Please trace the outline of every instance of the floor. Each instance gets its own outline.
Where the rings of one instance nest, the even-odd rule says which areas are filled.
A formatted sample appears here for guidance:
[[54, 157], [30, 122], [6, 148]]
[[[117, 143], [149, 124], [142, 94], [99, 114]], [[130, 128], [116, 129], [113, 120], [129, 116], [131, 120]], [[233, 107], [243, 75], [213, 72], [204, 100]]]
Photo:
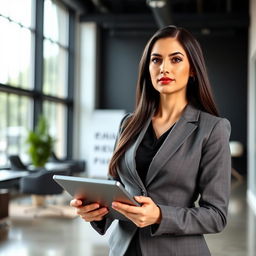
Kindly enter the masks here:
[[[79, 218], [68, 219], [60, 218], [44, 218], [37, 217], [24, 219], [16, 218], [10, 218], [10, 228], [6, 238], [0, 241], [0, 256], [103, 256], [108, 255], [107, 239], [112, 229], [112, 227], [104, 237], [100, 236], [91, 228], [89, 224], [84, 222]], [[256, 256], [256, 217], [246, 203], [246, 183], [233, 184], [229, 209], [228, 226], [222, 233], [206, 236], [207, 241], [213, 256]]]

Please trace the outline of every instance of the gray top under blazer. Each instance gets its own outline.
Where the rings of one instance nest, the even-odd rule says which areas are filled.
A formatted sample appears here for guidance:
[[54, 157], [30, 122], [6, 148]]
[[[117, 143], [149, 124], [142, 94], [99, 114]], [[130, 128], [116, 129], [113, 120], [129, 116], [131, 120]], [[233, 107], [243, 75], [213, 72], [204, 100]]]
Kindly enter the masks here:
[[[150, 164], [144, 186], [136, 170], [135, 161], [136, 150], [140, 143], [151, 121], [150, 117], [138, 136], [131, 144], [120, 162], [118, 172], [120, 180], [132, 195], [142, 195], [150, 197], [161, 208], [162, 219], [160, 225], [154, 225], [139, 229], [140, 246], [143, 256], [209, 256], [210, 252], [204, 239], [203, 234], [220, 232], [226, 226], [231, 174], [231, 159], [229, 146], [230, 124], [228, 120], [214, 116], [199, 110], [188, 104], [181, 117], [169, 134]], [[131, 221], [118, 221], [117, 225], [111, 235], [109, 242], [111, 256], [120, 256], [124, 255], [133, 236], [138, 228]], [[103, 235], [114, 220], [106, 218], [100, 222], [92, 222], [91, 224], [96, 231]], [[199, 206], [195, 207], [195, 202], [200, 195]]]

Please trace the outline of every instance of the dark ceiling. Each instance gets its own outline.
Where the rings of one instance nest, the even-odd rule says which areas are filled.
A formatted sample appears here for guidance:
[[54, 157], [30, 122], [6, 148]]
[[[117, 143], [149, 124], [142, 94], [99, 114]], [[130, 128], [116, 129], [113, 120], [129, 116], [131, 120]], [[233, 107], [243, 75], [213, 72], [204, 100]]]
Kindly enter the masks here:
[[[148, 14], [152, 11], [149, 5], [150, 2], [155, 2], [151, 5], [158, 5], [158, 3], [164, 3], [169, 5], [169, 11], [174, 13], [181, 14], [219, 13], [248, 13], [248, 1], [234, 0], [158, 0], [154, 1], [146, 0], [78, 0], [84, 7], [86, 12], [90, 14], [102, 13], [117, 14]], [[162, 8], [166, 8], [165, 6]]]
[[182, 26], [194, 29], [222, 29], [247, 29], [249, 25], [249, 0], [61, 0], [67, 3], [70, 2], [77, 7], [81, 21], [91, 21], [95, 22], [100, 26], [107, 29], [115, 29], [138, 30], [147, 29], [164, 26], [164, 25], [171, 24]]

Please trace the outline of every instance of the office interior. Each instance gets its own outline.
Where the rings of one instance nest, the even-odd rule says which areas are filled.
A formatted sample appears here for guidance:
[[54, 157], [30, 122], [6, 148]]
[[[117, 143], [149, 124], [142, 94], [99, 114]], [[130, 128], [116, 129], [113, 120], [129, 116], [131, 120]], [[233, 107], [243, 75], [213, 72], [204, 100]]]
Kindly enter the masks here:
[[[135, 91], [139, 60], [146, 42], [159, 27], [170, 24], [185, 27], [194, 34], [202, 46], [214, 94], [221, 116], [225, 117], [231, 122], [232, 130], [230, 141], [232, 157], [232, 182], [228, 224], [225, 230], [219, 234], [205, 235], [213, 256], [256, 256], [256, 82], [256, 0], [121, 0], [1, 0], [0, 5], [0, 30], [2, 36], [0, 42], [0, 256], [18, 255], [23, 256], [53, 256], [74, 255], [99, 256], [108, 255], [107, 241], [113, 227], [102, 237], [68, 207], [69, 197], [65, 192], [47, 198], [47, 205], [56, 207], [56, 214], [40, 215], [40, 201], [35, 208], [31, 198], [32, 192], [21, 191], [21, 185], [31, 184], [31, 180], [26, 178], [32, 174], [26, 139], [29, 131], [35, 130], [42, 113], [46, 118], [49, 126], [49, 133], [54, 139], [54, 148], [45, 168], [57, 172], [74, 168], [74, 174], [69, 172], [70, 175], [87, 176], [92, 174], [89, 168], [90, 152], [87, 138], [91, 131], [90, 119], [95, 110], [104, 110], [132, 112], [135, 104]], [[18, 171], [10, 166], [10, 155], [19, 156], [26, 167], [20, 170], [19, 176], [9, 180], [1, 179], [6, 171]], [[11, 209], [13, 203], [22, 207], [29, 204], [28, 211], [22, 213], [22, 217]], [[57, 209], [57, 205], [65, 205], [61, 208]], [[63, 208], [68, 215], [63, 216]]]

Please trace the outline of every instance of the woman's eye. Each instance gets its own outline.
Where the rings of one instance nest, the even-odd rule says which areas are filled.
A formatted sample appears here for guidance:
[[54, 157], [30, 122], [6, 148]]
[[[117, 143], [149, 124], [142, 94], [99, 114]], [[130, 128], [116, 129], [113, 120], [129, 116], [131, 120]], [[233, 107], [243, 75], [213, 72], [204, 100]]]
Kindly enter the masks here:
[[154, 63], [159, 63], [160, 61], [160, 59], [158, 58], [152, 58], [151, 62], [152, 61]]
[[178, 63], [182, 61], [182, 59], [178, 57], [175, 57], [171, 59], [172, 63]]

